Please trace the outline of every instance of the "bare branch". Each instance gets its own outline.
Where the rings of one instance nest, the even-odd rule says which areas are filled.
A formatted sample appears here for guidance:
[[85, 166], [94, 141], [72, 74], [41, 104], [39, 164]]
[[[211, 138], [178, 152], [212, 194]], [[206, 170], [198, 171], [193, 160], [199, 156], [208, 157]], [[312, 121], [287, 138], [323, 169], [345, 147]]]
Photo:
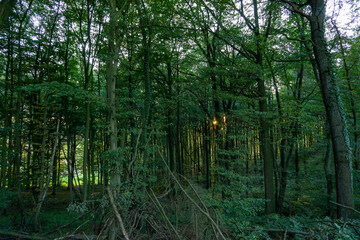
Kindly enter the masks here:
[[286, 4], [291, 8], [286, 7], [288, 10], [294, 13], [296, 13], [308, 19], [309, 20], [312, 18], [310, 17], [312, 16], [308, 15], [299, 9], [300, 8], [305, 6], [308, 5], [308, 2], [304, 4], [298, 4], [294, 2], [287, 0], [270, 0], [272, 1], [281, 2]]
[[118, 211], [114, 202], [114, 199], [111, 191], [109, 187], [107, 187], [108, 197], [109, 195], [110, 202], [115, 213], [115, 215], [120, 225], [120, 227], [124, 236], [124, 237], [126, 240], [130, 240], [130, 239], [125, 229], [123, 221], [119, 212]]

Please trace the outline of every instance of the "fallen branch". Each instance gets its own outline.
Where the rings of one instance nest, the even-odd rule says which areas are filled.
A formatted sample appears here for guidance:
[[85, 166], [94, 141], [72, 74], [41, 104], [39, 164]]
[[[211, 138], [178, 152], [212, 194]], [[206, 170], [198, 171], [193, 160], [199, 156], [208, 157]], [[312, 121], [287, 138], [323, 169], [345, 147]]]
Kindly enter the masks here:
[[58, 238], [54, 239], [55, 240], [83, 240], [96, 239], [97, 236], [94, 235], [88, 236], [83, 233], [84, 234], [72, 234]]
[[106, 221], [97, 238], [95, 239], [98, 240], [99, 240], [104, 233], [105, 232], [109, 229], [109, 225], [110, 227], [113, 223], [114, 219], [113, 217], [109, 217]]
[[126, 240], [130, 240], [130, 239], [125, 229], [123, 221], [119, 212], [118, 211], [114, 202], [114, 199], [111, 191], [109, 187], [107, 187], [108, 194], [110, 199], [110, 202], [115, 213], [115, 215], [120, 225], [120, 227], [124, 236]]
[[3, 235], [7, 236], [20, 238], [25, 239], [42, 240], [48, 239], [47, 238], [40, 236], [32, 234], [23, 233], [15, 232], [10, 231], [0, 230], [0, 235]]
[[55, 158], [56, 151], [58, 143], [59, 130], [60, 126], [60, 119], [58, 119], [57, 124], [56, 130], [56, 134], [53, 148], [50, 162], [48, 172], [49, 173], [46, 178], [46, 181], [45, 186], [42, 186], [42, 182], [41, 180], [40, 193], [38, 197], [38, 200], [34, 217], [35, 228], [38, 229], [39, 225], [39, 218], [41, 210], [42, 207], [46, 197], [53, 171], [53, 166]]
[[[159, 153], [164, 163], [170, 174], [181, 190], [185, 195], [199, 210], [204, 216], [206, 216], [211, 223], [213, 227], [215, 227], [218, 233], [220, 234], [221, 238], [225, 240], [226, 239], [217, 223], [215, 222], [207, 211], [207, 208], [205, 212], [196, 202], [185, 190], [180, 183], [176, 177], [170, 169], [163, 157], [161, 152], [159, 150]], [[216, 232], [215, 234], [216, 238], [217, 238]]]
[[360, 211], [359, 211], [354, 208], [341, 204], [331, 201], [330, 202], [330, 203], [340, 206], [344, 208], [346, 208], [355, 212], [356, 213], [360, 214]]
[[294, 231], [286, 229], [250, 229], [251, 231], [260, 230], [268, 232], [279, 232], [290, 233], [294, 234], [307, 235], [311, 235], [312, 233], [298, 231]]
[[79, 220], [85, 216], [89, 213], [91, 212], [89, 211], [87, 212], [86, 212], [81, 215], [72, 221], [61, 226], [54, 230], [50, 232], [47, 232], [45, 235], [47, 236], [56, 232], [60, 230], [61, 229], [65, 228], [69, 226], [75, 222]]
[[[210, 216], [210, 213], [204, 202], [202, 200], [196, 190], [190, 182], [185, 176], [181, 175], [180, 175], [186, 182], [187, 180], [187, 182], [193, 191], [200, 202], [204, 208], [207, 214]], [[215, 233], [214, 225], [212, 225], [213, 230]]]
[[148, 192], [148, 195], [153, 202], [154, 204], [158, 209], [166, 222], [171, 228], [179, 240], [181, 240], [182, 239], [179, 234], [178, 232], [170, 221], [165, 212], [164, 209], [156, 196], [152, 189], [150, 189], [152, 194], [152, 197]]

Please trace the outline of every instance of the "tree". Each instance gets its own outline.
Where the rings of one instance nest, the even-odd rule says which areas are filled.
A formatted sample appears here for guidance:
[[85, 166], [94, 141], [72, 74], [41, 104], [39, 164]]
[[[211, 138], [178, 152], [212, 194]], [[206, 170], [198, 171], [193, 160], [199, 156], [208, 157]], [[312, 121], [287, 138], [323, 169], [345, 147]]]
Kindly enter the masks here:
[[17, 1], [15, 0], [3, 0], [5, 1], [1, 1], [0, 6], [0, 30], [8, 23], [8, 19], [10, 14], [11, 14], [13, 9], [15, 6]]
[[[330, 125], [335, 167], [337, 198], [337, 203], [342, 204], [337, 206], [338, 218], [347, 218], [351, 217], [353, 213], [350, 209], [341, 206], [354, 207], [351, 160], [352, 154], [351, 154], [349, 138], [343, 105], [339, 94], [338, 85], [333, 66], [332, 60], [327, 46], [327, 42], [325, 38], [325, 12], [326, 2], [323, 0], [315, 1], [302, 5], [284, 0], [281, 1], [291, 6], [292, 11], [305, 17], [310, 23], [312, 45], [320, 81], [320, 87], [326, 111], [326, 115]], [[308, 15], [301, 11], [300, 8], [309, 4], [311, 8], [311, 15]]]

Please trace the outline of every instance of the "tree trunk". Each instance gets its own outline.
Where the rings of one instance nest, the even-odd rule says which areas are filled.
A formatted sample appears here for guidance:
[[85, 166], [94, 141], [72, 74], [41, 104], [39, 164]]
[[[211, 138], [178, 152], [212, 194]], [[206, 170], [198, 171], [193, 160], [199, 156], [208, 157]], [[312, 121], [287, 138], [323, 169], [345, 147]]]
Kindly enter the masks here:
[[[150, 113], [152, 101], [151, 87], [150, 76], [150, 61], [151, 39], [151, 34], [148, 21], [147, 11], [146, 10], [146, 6], [142, 0], [136, 0], [136, 5], [139, 16], [140, 24], [141, 28], [142, 40], [144, 55], [143, 63], [145, 92], [144, 108], [143, 117], [144, 117], [143, 122], [143, 136], [142, 140], [144, 147], [147, 143], [147, 136], [148, 128], [150, 124]], [[147, 148], [145, 148], [144, 158], [147, 159], [149, 153]]]
[[[106, 62], [106, 74], [107, 92], [109, 109], [108, 116], [109, 114], [110, 136], [110, 151], [114, 154], [118, 147], [117, 142], [117, 136], [118, 132], [117, 128], [116, 111], [115, 101], [116, 97], [116, 81], [117, 63], [117, 59], [115, 45], [115, 40], [116, 22], [115, 15], [116, 4], [114, 0], [111, 0], [111, 7], [110, 24], [108, 32], [108, 53], [109, 55]], [[120, 182], [119, 170], [117, 164], [113, 162], [111, 168], [112, 170], [110, 178], [110, 184], [113, 186], [118, 185]], [[112, 161], [115, 161], [113, 158]]]
[[180, 137], [180, 130], [181, 132], [180, 125], [180, 117], [181, 119], [180, 110], [180, 96], [179, 90], [180, 92], [180, 87], [181, 86], [177, 85], [177, 102], [176, 121], [176, 126], [175, 147], [176, 155], [177, 171], [179, 174], [183, 174], [182, 167], [182, 157], [180, 149], [180, 142], [181, 144]]
[[11, 107], [8, 100], [9, 96], [9, 89], [11, 92], [11, 87], [9, 83], [11, 81], [10, 76], [10, 70], [11, 64], [10, 64], [13, 58], [13, 46], [11, 43], [11, 36], [9, 32], [8, 39], [7, 44], [8, 44], [6, 64], [5, 77], [5, 82], [4, 99], [3, 103], [4, 107], [4, 128], [7, 132], [4, 134], [2, 144], [2, 152], [1, 156], [2, 158], [0, 162], [1, 170], [0, 187], [5, 187], [6, 185], [6, 172], [8, 164], [8, 146], [8, 138], [9, 140], [9, 145], [11, 140], [11, 139], [10, 135], [12, 130], [8, 130], [11, 124], [11, 117], [10, 113]]
[[46, 196], [48, 190], [52, 172], [53, 168], [54, 160], [56, 152], [56, 148], [58, 144], [58, 139], [60, 123], [60, 121], [59, 119], [57, 123], [55, 139], [53, 148], [47, 176], [45, 186], [40, 186], [40, 194], [39, 194], [34, 217], [34, 227], [35, 231], [38, 231], [40, 222], [39, 221], [39, 217], [42, 206], [45, 200]]
[[[313, 49], [317, 65], [319, 70], [320, 82], [320, 86], [326, 111], [327, 117], [330, 121], [330, 125], [336, 176], [337, 202], [342, 205], [350, 207], [354, 207], [353, 190], [351, 159], [351, 153], [349, 139], [343, 106], [340, 97], [336, 78], [334, 73], [330, 55], [327, 46], [324, 34], [325, 28], [325, 0], [320, 0], [318, 1], [310, 1], [310, 5], [312, 10], [312, 16], [310, 17], [311, 31], [311, 36], [313, 43]], [[338, 205], [337, 209], [338, 217], [341, 218], [348, 218], [352, 216], [352, 211], [349, 209]]]
[[174, 131], [173, 122], [172, 97], [173, 93], [172, 88], [172, 81], [173, 83], [172, 76], [172, 72], [171, 63], [167, 63], [167, 73], [168, 93], [167, 98], [168, 102], [167, 121], [167, 136], [168, 150], [169, 162], [170, 170], [175, 173], [175, 167], [174, 148]]
[[[89, 145], [90, 125], [90, 106], [89, 99], [86, 99], [85, 110], [86, 108], [85, 125], [85, 131], [84, 148], [83, 167], [83, 173], [82, 171], [83, 179], [83, 191], [82, 200], [85, 201], [87, 200], [87, 185], [88, 187], [87, 173], [89, 154]], [[84, 89], [87, 90], [87, 89], [88, 88]]]
[[[73, 173], [72, 154], [72, 145], [70, 128], [70, 124], [71, 123], [67, 122], [67, 160], [68, 178], [68, 184], [70, 196], [70, 203], [73, 203], [74, 198], [73, 193]], [[67, 119], [69, 118], [64, 118]]]
[[[106, 77], [107, 93], [109, 110], [108, 113], [110, 132], [110, 152], [114, 154], [113, 156], [116, 156], [116, 151], [118, 150], [117, 137], [118, 131], [117, 127], [116, 110], [116, 84], [117, 62], [117, 53], [115, 43], [116, 19], [116, 9], [117, 9], [115, 0], [111, 0], [110, 3], [111, 8], [110, 13], [110, 21], [109, 28], [107, 33], [108, 39], [108, 56], [106, 62]], [[120, 184], [120, 172], [119, 165], [117, 162], [117, 157], [110, 159], [110, 167], [111, 171], [110, 176], [110, 185], [114, 188]], [[119, 228], [115, 222], [111, 225], [110, 230], [109, 239], [113, 240], [116, 239], [117, 232], [118, 232], [117, 228]]]
[[[269, 134], [270, 126], [269, 121], [266, 117], [260, 116], [260, 141], [264, 167], [265, 196], [266, 201], [265, 210], [267, 214], [275, 212], [275, 189], [274, 178], [273, 159], [271, 149], [270, 138]], [[259, 103], [259, 109], [261, 113], [266, 114], [268, 111], [268, 106], [266, 96], [267, 96], [266, 92], [265, 83], [260, 75], [257, 79], [258, 91], [260, 96]], [[257, 59], [257, 63], [262, 69], [262, 54], [259, 45], [258, 47]], [[260, 38], [259, 34], [256, 38]], [[253, 2], [257, 2], [256, 0]]]
[[326, 135], [326, 150], [324, 158], [324, 169], [326, 181], [327, 195], [327, 215], [330, 216], [331, 214], [331, 202], [330, 204], [332, 193], [333, 185], [332, 181], [333, 175], [330, 166], [330, 162], [331, 144], [331, 140], [330, 133], [329, 124], [326, 124], [326, 129], [325, 127]]
[[353, 118], [353, 122], [354, 140], [353, 146], [354, 146], [353, 151], [354, 163], [354, 167], [357, 171], [359, 168], [359, 163], [360, 159], [357, 159], [358, 145], [358, 135], [357, 120], [356, 107], [354, 98], [353, 93], [354, 90], [352, 86], [350, 73], [350, 69], [351, 69], [348, 65], [346, 59], [345, 50], [343, 45], [343, 41], [337, 26], [334, 24], [339, 40], [340, 48], [342, 59], [343, 64], [346, 75], [346, 78], [349, 91], [349, 96], [351, 109], [351, 113]]

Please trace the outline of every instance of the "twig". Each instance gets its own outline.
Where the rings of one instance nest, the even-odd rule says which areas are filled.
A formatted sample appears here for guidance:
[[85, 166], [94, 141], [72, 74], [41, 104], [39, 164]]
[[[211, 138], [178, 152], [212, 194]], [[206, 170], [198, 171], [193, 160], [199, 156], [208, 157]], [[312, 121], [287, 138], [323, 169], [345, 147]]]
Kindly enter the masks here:
[[78, 239], [79, 240], [84, 240], [82, 239], [87, 240], [94, 239], [97, 237], [93, 235], [89, 236], [85, 235], [84, 231], [83, 234], [72, 234], [65, 236], [54, 239], [55, 240], [74, 240]]
[[75, 231], [73, 231], [73, 233], [74, 235], [77, 231], [78, 230], [83, 226], [87, 224], [89, 221], [88, 219], [87, 221], [86, 221], [75, 229]]
[[160, 211], [163, 216], [164, 219], [174, 232], [179, 240], [181, 240], [182, 239], [179, 234], [178, 232], [170, 221], [166, 215], [166, 214], [161, 204], [154, 193], [152, 189], [150, 189], [153, 196], [153, 197], [148, 193], [149, 196], [154, 203]]
[[307, 235], [311, 235], [311, 233], [298, 231], [294, 231], [286, 229], [249, 229], [247, 230], [254, 231], [258, 231], [273, 232], [279, 232], [290, 233], [294, 234]]
[[115, 215], [120, 225], [120, 227], [124, 236], [126, 240], [130, 240], [130, 239], [125, 229], [123, 221], [119, 212], [118, 211], [114, 202], [114, 199], [111, 191], [109, 187], [107, 187], [108, 194], [110, 199], [110, 202], [115, 213]]
[[128, 172], [132, 171], [131, 170], [132, 165], [135, 163], [137, 156], [138, 150], [139, 140], [142, 133], [142, 129], [140, 129], [140, 131], [138, 135], [136, 143], [134, 156], [128, 167]]
[[163, 198], [169, 194], [172, 190], [171, 187], [169, 190], [157, 197], [157, 199], [159, 199]]
[[[196, 203], [194, 199], [191, 198], [191, 197], [185, 190], [177, 179], [173, 173], [170, 169], [163, 157], [160, 151], [159, 152], [160, 156], [161, 156], [163, 161], [171, 176], [173, 177], [174, 181], [178, 184], [179, 188], [183, 191], [185, 195], [199, 210], [202, 213], [209, 219], [212, 224], [216, 229], [222, 238], [223, 239], [225, 240], [226, 239], [221, 230], [220, 229], [220, 228], [212, 218], [209, 213], [205, 211]], [[217, 236], [216, 234], [215, 232], [215, 236]]]
[[56, 134], [53, 148], [50, 162], [49, 167], [48, 173], [50, 173], [47, 176], [45, 186], [40, 186], [41, 190], [39, 195], [35, 213], [35, 223], [38, 227], [39, 221], [39, 217], [42, 206], [46, 197], [47, 192], [49, 187], [50, 179], [52, 175], [53, 171], [53, 165], [55, 157], [57, 145], [58, 145], [58, 139], [60, 124], [60, 119], [58, 119], [57, 124], [56, 130]]
[[91, 212], [89, 211], [87, 212], [86, 212], [81, 215], [72, 221], [63, 225], [52, 231], [46, 233], [45, 235], [47, 236], [60, 230], [61, 229], [66, 227], [77, 221], [88, 214], [89, 213]]
[[354, 208], [341, 204], [331, 201], [330, 202], [330, 203], [340, 206], [344, 208], [350, 209], [351, 210], [355, 212], [356, 213], [360, 214], [360, 211], [359, 211]]
[[[200, 197], [195, 189], [190, 182], [185, 176], [181, 175], [180, 175], [189, 185], [194, 192], [196, 196], [202, 205], [209, 216], [210, 216], [210, 211], [209, 213], [208, 209], [205, 204]], [[213, 230], [215, 233], [214, 225], [212, 225]]]
[[89, 239], [85, 233], [84, 231], [83, 233], [84, 237], [88, 240], [89, 240]]
[[13, 237], [18, 237], [15, 239], [19, 238], [26, 239], [43, 240], [47, 239], [47, 238], [35, 235], [25, 233], [21, 233], [8, 231], [0, 230], [0, 234], [3, 235], [5, 235]]
[[205, 204], [200, 197], [195, 189], [191, 183], [185, 176], [181, 175], [180, 175], [189, 185], [194, 192], [196, 196], [199, 200], [200, 202], [206, 210], [208, 213], [209, 213]]
[[107, 219], [97, 238], [95, 239], [98, 240], [99, 240], [102, 235], [108, 227], [112, 225], [114, 219], [111, 217]]

